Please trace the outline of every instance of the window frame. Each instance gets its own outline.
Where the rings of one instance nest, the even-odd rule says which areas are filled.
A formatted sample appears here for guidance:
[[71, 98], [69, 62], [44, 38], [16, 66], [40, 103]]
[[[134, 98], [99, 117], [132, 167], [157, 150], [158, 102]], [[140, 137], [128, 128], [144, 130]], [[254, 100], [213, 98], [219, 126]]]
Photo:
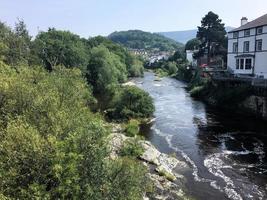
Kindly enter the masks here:
[[235, 31], [237, 32], [233, 32], [233, 38], [235, 39], [239, 37], [239, 31]]
[[[257, 27], [256, 30], [256, 35], [260, 35], [263, 34], [263, 26], [259, 26], [261, 27]], [[258, 31], [261, 30], [261, 32]]]
[[[248, 41], [244, 41], [243, 46], [243, 52], [244, 52], [248, 53], [250, 49], [250, 42]], [[248, 48], [248, 49], [245, 48], [249, 47]]]
[[238, 57], [236, 60], [236, 70], [239, 70], [240, 68], [240, 59]]
[[[257, 39], [256, 42], [256, 50], [255, 48], [256, 52], [258, 52], [262, 51], [263, 44], [263, 40], [261, 39]], [[262, 48], [258, 48], [259, 46], [259, 44], [261, 44], [260, 47]]]
[[238, 53], [238, 42], [234, 42], [233, 45], [233, 53]]
[[[251, 32], [250, 29], [245, 29], [244, 32], [244, 37], [250, 37], [251, 33], [250, 35]], [[248, 33], [248, 34], [245, 33], [249, 32]]]
[[[251, 70], [252, 68], [252, 58], [246, 58], [245, 61], [245, 70]], [[246, 62], [249, 61], [251, 62]], [[249, 64], [251, 65], [248, 65]]]
[[243, 58], [241, 58], [240, 61], [239, 69], [242, 70], [244, 70], [244, 65], [245, 59]]

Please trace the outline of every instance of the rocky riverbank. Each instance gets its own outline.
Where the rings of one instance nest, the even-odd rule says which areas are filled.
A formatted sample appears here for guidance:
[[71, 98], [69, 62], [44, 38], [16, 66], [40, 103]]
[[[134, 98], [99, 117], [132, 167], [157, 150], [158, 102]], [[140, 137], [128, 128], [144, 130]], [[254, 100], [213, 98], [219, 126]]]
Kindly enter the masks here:
[[[183, 186], [185, 181], [186, 181], [183, 175], [179, 173], [184, 171], [188, 169], [188, 165], [183, 161], [179, 160], [172, 155], [169, 155], [159, 152], [149, 141], [141, 140], [139, 142], [144, 150], [143, 154], [137, 158], [142, 164], [148, 168], [147, 177], [152, 181], [155, 188], [153, 194], [144, 194], [144, 200], [169, 200], [190, 199], [187, 195]], [[114, 125], [113, 128], [112, 133], [109, 137], [110, 146], [111, 150], [110, 158], [115, 159], [119, 157], [119, 153], [126, 141], [129, 141], [135, 139], [130, 137], [126, 137], [123, 133], [123, 131], [120, 125]]]

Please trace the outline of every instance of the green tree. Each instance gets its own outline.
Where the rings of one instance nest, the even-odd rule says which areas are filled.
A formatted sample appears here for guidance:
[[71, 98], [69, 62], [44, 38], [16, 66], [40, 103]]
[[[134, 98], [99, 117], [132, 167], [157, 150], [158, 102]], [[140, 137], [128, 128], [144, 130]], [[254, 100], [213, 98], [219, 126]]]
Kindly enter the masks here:
[[61, 65], [68, 67], [78, 67], [84, 70], [87, 64], [89, 58], [89, 54], [83, 40], [79, 36], [72, 33], [68, 31], [61, 31], [51, 28], [46, 32], [40, 32], [37, 36], [34, 42], [34, 46], [35, 50], [34, 50], [41, 59], [47, 69], [51, 70], [54, 66]]
[[190, 40], [186, 43], [185, 48], [185, 50], [197, 50], [198, 49], [200, 44], [201, 44], [200, 40], [197, 38], [195, 38]]
[[155, 109], [153, 104], [153, 100], [149, 95], [148, 93], [137, 87], [133, 86], [128, 86], [124, 88], [123, 88], [122, 92], [115, 103], [115, 110], [113, 114], [113, 117], [119, 119], [143, 118], [147, 118], [152, 116]]
[[4, 23], [0, 22], [0, 59], [6, 63], [11, 65], [14, 66], [20, 63], [24, 64], [28, 64], [30, 54], [31, 38], [29, 35], [28, 31], [27, 31], [25, 23], [21, 20], [19, 20], [15, 25], [15, 29], [13, 32], [11, 28], [4, 24]]
[[121, 62], [120, 57], [115, 54], [111, 52], [104, 45], [100, 45], [98, 46], [93, 48], [91, 52], [91, 58], [87, 67], [87, 79], [89, 83], [93, 85], [94, 89], [94, 91], [98, 93], [102, 92], [106, 92], [112, 88], [112, 86], [117, 85], [126, 81], [127, 75], [126, 65], [125, 64]]
[[210, 58], [226, 50], [225, 46], [226, 34], [225, 27], [218, 15], [212, 12], [210, 12], [202, 19], [200, 28], [199, 26], [198, 28], [197, 37], [200, 41], [201, 42], [199, 52], [196, 56], [200, 56], [204, 55], [205, 51], [207, 54], [208, 65], [210, 62]]
[[55, 67], [51, 73], [40, 67], [22, 67], [12, 68], [0, 62], [0, 92], [1, 96], [0, 119], [0, 197], [7, 199], [88, 199], [96, 200], [101, 199], [127, 199], [131, 200], [140, 199], [147, 189], [146, 169], [137, 162], [129, 158], [112, 161], [108, 159], [107, 137], [108, 131], [106, 124], [99, 115], [93, 114], [88, 106], [94, 99], [89, 87], [83, 78], [80, 70], [76, 68], [68, 69], [61, 67]]

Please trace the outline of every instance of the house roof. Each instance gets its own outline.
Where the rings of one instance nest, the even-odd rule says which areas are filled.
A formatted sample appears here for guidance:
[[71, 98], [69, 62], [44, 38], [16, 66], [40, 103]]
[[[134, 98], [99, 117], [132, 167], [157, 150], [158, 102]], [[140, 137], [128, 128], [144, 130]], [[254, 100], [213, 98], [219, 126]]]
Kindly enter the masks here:
[[267, 25], [267, 14], [266, 14], [262, 16], [250, 22], [249, 22], [246, 24], [230, 31], [229, 32], [229, 33], [242, 30], [253, 28], [265, 25]]

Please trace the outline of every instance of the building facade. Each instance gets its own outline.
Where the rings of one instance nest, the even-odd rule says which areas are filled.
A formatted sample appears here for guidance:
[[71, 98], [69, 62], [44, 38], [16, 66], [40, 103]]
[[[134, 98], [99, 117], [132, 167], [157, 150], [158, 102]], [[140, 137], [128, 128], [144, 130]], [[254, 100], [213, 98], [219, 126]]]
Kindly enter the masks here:
[[246, 75], [248, 76], [267, 79], [267, 14], [260, 17], [248, 23], [247, 18], [242, 17], [241, 22], [241, 26], [238, 28], [228, 32], [228, 59], [227, 66], [230, 71], [237, 75]]

